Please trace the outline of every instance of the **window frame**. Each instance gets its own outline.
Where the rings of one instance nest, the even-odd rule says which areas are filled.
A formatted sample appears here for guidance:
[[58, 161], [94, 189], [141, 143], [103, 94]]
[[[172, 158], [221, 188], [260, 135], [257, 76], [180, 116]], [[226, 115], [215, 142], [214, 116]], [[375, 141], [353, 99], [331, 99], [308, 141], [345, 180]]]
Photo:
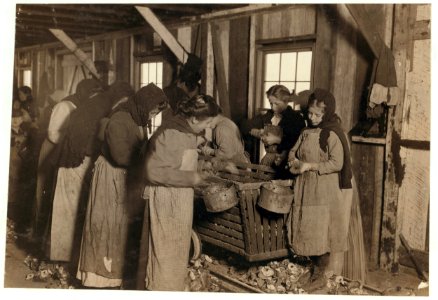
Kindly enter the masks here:
[[281, 42], [271, 43], [260, 41], [257, 42], [256, 67], [256, 75], [255, 100], [253, 106], [254, 110], [254, 114], [257, 115], [263, 107], [263, 101], [265, 96], [265, 92], [263, 88], [264, 84], [265, 66], [265, 55], [269, 53], [283, 52], [293, 51], [298, 52], [301, 50], [312, 50], [312, 58], [310, 74], [310, 89], [313, 89], [314, 80], [315, 46], [317, 41], [313, 38], [305, 40], [290, 40]]

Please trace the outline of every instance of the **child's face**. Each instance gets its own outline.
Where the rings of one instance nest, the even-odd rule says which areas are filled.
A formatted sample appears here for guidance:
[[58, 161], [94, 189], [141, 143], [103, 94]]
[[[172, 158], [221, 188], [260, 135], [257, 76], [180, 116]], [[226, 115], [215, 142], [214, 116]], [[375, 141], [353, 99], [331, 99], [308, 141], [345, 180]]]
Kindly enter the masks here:
[[288, 104], [287, 102], [281, 100], [274, 96], [270, 96], [268, 97], [271, 107], [271, 108], [274, 112], [275, 113], [280, 113], [284, 111], [287, 108]]
[[308, 118], [311, 123], [312, 126], [318, 126], [322, 121], [324, 114], [324, 108], [313, 105], [308, 107]]
[[20, 101], [26, 101], [27, 99], [27, 95], [21, 91], [18, 91], [18, 96]]

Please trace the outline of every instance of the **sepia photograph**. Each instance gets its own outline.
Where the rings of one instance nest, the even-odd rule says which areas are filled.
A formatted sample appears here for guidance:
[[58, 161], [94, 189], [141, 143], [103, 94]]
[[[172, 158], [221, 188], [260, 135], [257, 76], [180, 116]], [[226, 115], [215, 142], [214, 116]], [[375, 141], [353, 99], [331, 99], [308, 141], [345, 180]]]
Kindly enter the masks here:
[[3, 13], [7, 29], [4, 59], [10, 62], [2, 75], [4, 104], [1, 128], [3, 165], [2, 178], [1, 254], [2, 293], [35, 292], [45, 291], [45, 298], [72, 296], [68, 289], [89, 293], [128, 292], [139, 297], [150, 297], [144, 292], [184, 292], [204, 298], [255, 294], [311, 296], [429, 296], [430, 251], [434, 243], [430, 238], [431, 199], [431, 29], [432, 3], [421, 3], [203, 2], [46, 2], [21, 1], [9, 4]]

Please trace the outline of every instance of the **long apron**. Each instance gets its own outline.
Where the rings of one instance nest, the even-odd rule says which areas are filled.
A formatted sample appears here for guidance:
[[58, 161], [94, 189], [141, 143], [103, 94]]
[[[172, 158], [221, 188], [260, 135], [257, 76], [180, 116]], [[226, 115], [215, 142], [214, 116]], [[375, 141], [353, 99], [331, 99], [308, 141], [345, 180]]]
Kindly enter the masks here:
[[[157, 186], [151, 186], [149, 189], [149, 204], [150, 230], [148, 256], [145, 281], [146, 285], [146, 289], [158, 291], [180, 291], [184, 290], [187, 273], [187, 266], [189, 258], [193, 217], [194, 192], [193, 188], [180, 188]], [[185, 150], [180, 170], [196, 170], [197, 166], [198, 155], [195, 149]]]
[[50, 155], [53, 151], [56, 145], [52, 143], [46, 138], [42, 144], [39, 156], [38, 165], [35, 199], [33, 226], [33, 233], [35, 239], [41, 238], [47, 225], [49, 219], [51, 204], [50, 202], [53, 198], [53, 181], [55, 173], [55, 168], [53, 164], [50, 160]]
[[[57, 180], [53, 202], [50, 244], [50, 259], [56, 261], [71, 261], [72, 257], [73, 251], [79, 251], [80, 234], [82, 233], [83, 217], [83, 209], [88, 196], [89, 186], [89, 178], [91, 166], [91, 158], [86, 156], [84, 160], [80, 166], [73, 168], [58, 168]], [[79, 248], [75, 249], [76, 245]]]
[[[347, 250], [347, 236], [349, 223], [351, 212], [351, 205], [352, 199], [345, 196], [345, 193], [351, 193], [351, 191], [344, 191], [339, 188], [339, 176], [337, 172], [328, 174], [320, 174], [316, 171], [309, 171], [297, 176], [294, 187], [294, 198], [291, 212], [287, 223], [288, 229], [288, 237], [290, 245], [296, 254], [305, 256], [322, 255], [328, 252], [341, 252]], [[319, 143], [320, 129], [307, 130], [303, 133], [303, 137], [301, 145], [297, 152], [298, 159], [305, 162], [320, 162], [328, 160], [328, 154], [323, 152], [320, 148]]]
[[128, 224], [129, 218], [126, 205], [127, 195], [126, 183], [127, 173], [127, 169], [112, 166], [103, 155], [96, 160], [89, 196], [85, 222], [83, 231], [79, 265], [76, 277], [81, 280], [84, 286], [99, 287], [113, 287], [121, 285], [125, 258], [125, 250], [128, 231]]

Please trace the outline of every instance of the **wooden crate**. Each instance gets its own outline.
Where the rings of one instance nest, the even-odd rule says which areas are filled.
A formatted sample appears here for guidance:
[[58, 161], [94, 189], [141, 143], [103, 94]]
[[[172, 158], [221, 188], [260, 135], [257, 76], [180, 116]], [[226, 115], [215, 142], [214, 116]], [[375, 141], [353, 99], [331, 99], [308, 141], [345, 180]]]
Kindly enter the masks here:
[[[286, 233], [286, 219], [287, 215], [271, 213], [257, 206], [257, 202], [260, 194], [260, 188], [262, 184], [267, 182], [254, 177], [248, 178], [247, 173], [243, 173], [238, 175], [224, 174], [220, 176], [232, 181], [235, 185], [238, 192], [239, 203], [234, 207], [226, 211], [218, 213], [210, 213], [206, 211], [201, 198], [198, 202], [195, 223], [196, 229], [202, 241], [212, 244], [242, 256], [249, 262], [280, 258], [288, 256], [289, 252], [287, 248]], [[238, 182], [243, 180], [248, 182]], [[293, 184], [289, 180], [288, 184]]]

